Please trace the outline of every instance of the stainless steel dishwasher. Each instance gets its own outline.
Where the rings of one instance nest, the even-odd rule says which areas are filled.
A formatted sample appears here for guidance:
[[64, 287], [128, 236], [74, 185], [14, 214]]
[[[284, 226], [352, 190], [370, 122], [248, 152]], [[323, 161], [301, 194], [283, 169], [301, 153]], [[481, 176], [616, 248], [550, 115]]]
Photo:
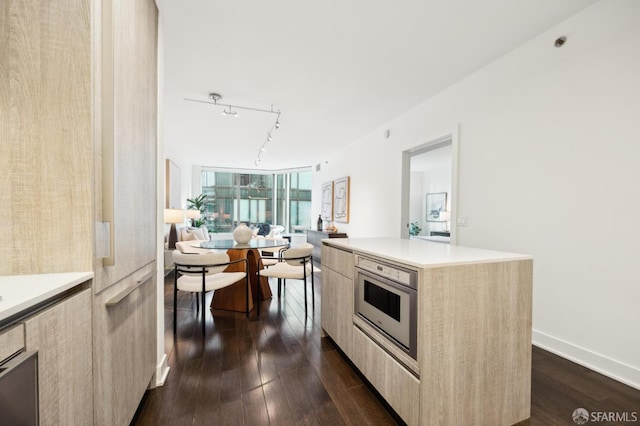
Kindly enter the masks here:
[[35, 426], [39, 424], [38, 407], [38, 352], [20, 351], [5, 359], [0, 362], [0, 411], [2, 418], [2, 424], [21, 426]]

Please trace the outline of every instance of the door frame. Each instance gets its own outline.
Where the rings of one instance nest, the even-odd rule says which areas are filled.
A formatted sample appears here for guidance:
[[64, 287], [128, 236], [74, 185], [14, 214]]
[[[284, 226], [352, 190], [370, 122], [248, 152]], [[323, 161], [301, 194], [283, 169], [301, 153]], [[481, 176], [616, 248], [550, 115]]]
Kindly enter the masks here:
[[450, 230], [450, 244], [455, 245], [457, 241], [457, 213], [458, 179], [459, 124], [451, 128], [430, 137], [427, 142], [411, 148], [402, 152], [401, 205], [401, 238], [409, 239], [410, 207], [410, 188], [411, 166], [411, 157], [422, 154], [451, 144], [451, 182], [449, 230]]

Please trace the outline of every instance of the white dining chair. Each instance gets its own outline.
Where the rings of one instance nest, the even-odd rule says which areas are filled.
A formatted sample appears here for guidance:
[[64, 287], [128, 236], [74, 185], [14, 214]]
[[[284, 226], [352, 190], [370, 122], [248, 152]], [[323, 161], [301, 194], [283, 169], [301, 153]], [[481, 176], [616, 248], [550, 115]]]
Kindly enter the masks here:
[[[202, 310], [201, 314], [202, 322], [202, 335], [205, 335], [205, 293], [229, 286], [243, 279], [245, 280], [246, 302], [246, 312], [249, 316], [249, 283], [247, 259], [239, 259], [231, 262], [228, 253], [183, 253], [178, 250], [173, 250], [173, 258], [175, 267], [174, 288], [174, 307], [173, 318], [175, 335], [177, 328], [177, 290], [198, 293], [201, 299]], [[245, 263], [243, 272], [223, 272], [228, 266], [237, 263]]]
[[[286, 286], [286, 279], [302, 280], [304, 287], [304, 298], [305, 314], [307, 314], [307, 277], [311, 276], [312, 309], [315, 309], [314, 279], [313, 275], [314, 271], [313, 260], [312, 255], [313, 245], [307, 243], [302, 246], [285, 249], [281, 254], [281, 261], [265, 269], [258, 270], [258, 277], [264, 276], [269, 277], [278, 278], [278, 298], [281, 294], [281, 283]], [[260, 300], [260, 286], [258, 286], [258, 300]], [[257, 313], [259, 317], [260, 311], [260, 304], [258, 304]]]

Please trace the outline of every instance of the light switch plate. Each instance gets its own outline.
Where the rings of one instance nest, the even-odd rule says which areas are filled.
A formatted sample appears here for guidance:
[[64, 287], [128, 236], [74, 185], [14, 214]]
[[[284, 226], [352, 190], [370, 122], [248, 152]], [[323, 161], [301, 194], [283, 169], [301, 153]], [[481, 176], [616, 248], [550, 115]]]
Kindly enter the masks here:
[[467, 217], [465, 216], [459, 216], [457, 219], [457, 225], [463, 227], [467, 225]]

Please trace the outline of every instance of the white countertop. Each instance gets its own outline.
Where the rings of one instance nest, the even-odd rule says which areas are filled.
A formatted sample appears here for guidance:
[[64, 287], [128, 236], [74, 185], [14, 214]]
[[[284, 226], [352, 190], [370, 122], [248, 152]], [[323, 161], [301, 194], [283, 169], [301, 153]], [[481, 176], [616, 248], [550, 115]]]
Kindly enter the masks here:
[[322, 239], [323, 242], [335, 247], [347, 249], [362, 254], [367, 254], [420, 268], [436, 267], [440, 266], [479, 263], [485, 263], [517, 260], [532, 259], [533, 256], [452, 245], [413, 239], [389, 238], [338, 238], [334, 239]]
[[93, 278], [93, 272], [73, 272], [71, 273], [62, 273], [27, 275], [20, 275], [0, 276], [0, 298], [0, 321], [30, 308], [46, 300]]

